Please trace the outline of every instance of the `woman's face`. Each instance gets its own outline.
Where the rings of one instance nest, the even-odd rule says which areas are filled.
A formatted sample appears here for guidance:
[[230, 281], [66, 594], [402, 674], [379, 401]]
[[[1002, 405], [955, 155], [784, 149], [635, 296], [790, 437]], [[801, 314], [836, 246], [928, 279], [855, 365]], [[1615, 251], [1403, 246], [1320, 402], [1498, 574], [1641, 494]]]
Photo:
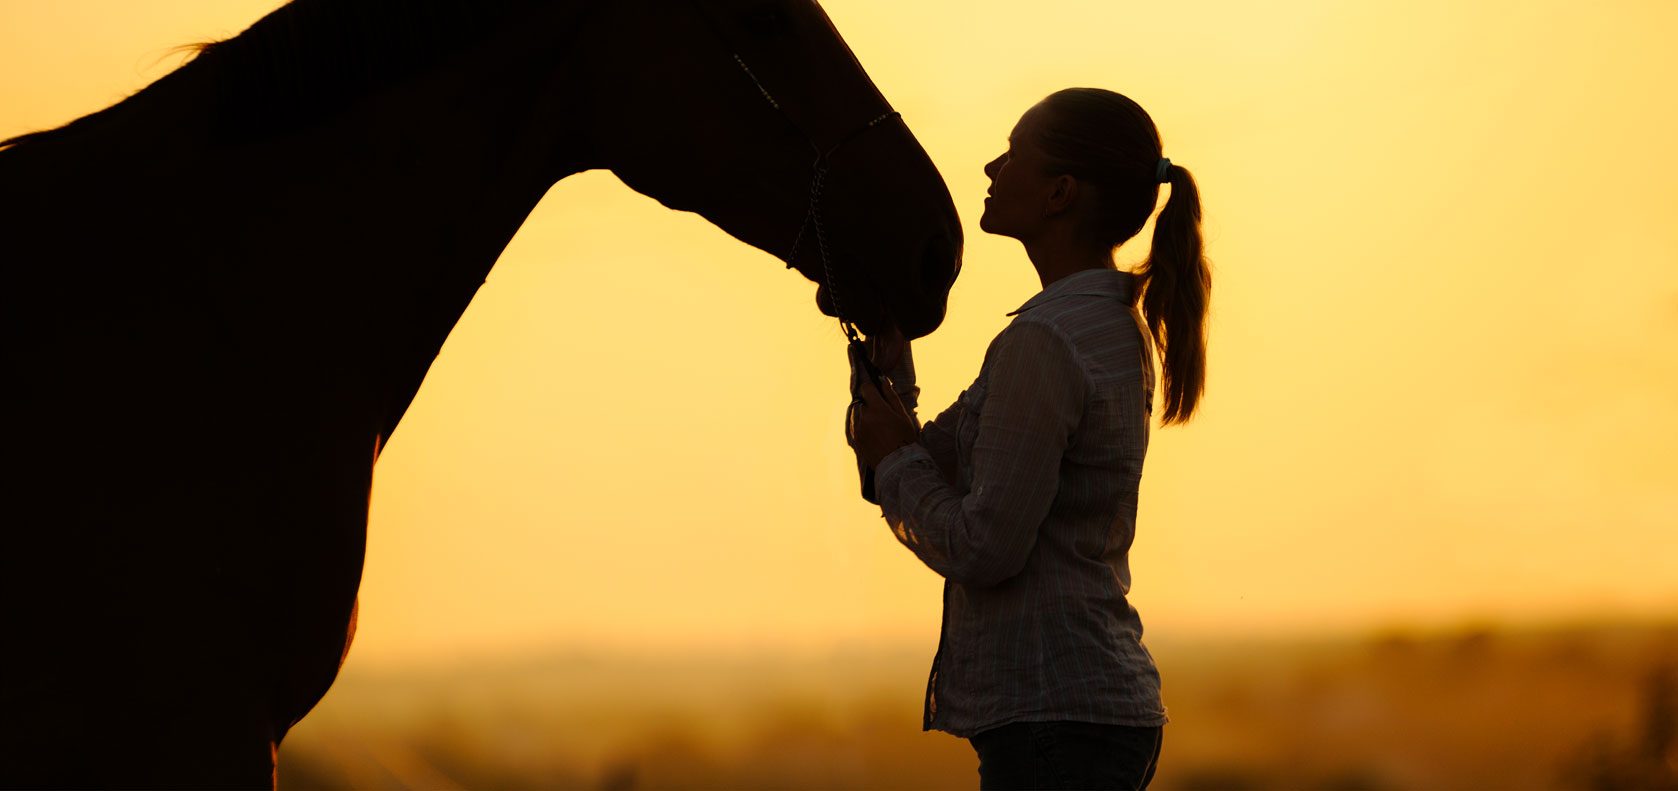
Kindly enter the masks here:
[[1048, 160], [1036, 143], [1045, 108], [1040, 104], [1028, 110], [1019, 120], [1009, 137], [1008, 149], [985, 166], [984, 171], [991, 181], [979, 227], [986, 232], [1023, 240], [1033, 237], [1044, 224], [1046, 203], [1053, 189], [1054, 177], [1049, 175]]

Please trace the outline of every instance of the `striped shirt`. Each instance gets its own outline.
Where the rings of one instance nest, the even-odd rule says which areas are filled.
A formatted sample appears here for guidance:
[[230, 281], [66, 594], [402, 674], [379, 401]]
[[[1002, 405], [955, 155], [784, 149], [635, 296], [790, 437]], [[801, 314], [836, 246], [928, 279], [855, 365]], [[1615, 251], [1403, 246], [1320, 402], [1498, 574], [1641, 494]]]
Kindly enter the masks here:
[[[1133, 542], [1139, 485], [1149, 434], [1154, 375], [1150, 337], [1134, 299], [1135, 275], [1101, 268], [1066, 275], [1026, 302], [988, 348], [979, 375], [948, 409], [921, 427], [919, 439], [882, 459], [874, 481], [884, 515], [897, 539], [946, 580], [940, 642], [927, 687], [923, 726], [964, 737], [1013, 722], [1062, 720], [1153, 727], [1166, 723], [1155, 664], [1142, 644], [1139, 615], [1126, 599], [1131, 583], [1127, 554]], [[890, 377], [912, 414], [918, 401], [912, 361], [906, 360]]]

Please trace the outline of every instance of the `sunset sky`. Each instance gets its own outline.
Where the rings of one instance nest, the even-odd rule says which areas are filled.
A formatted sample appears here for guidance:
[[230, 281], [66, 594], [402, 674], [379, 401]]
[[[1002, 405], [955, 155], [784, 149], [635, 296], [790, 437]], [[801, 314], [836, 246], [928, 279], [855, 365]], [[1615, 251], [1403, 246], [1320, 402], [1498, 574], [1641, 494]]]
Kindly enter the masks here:
[[[944, 174], [968, 232], [967, 254], [945, 326], [916, 346], [926, 415], [946, 406], [976, 373], [986, 345], [1039, 285], [1018, 243], [977, 230], [987, 163], [1024, 109], [1056, 88], [1090, 84], [1127, 93], [1154, 115], [1170, 157], [1200, 180], [1215, 276], [1207, 399], [1193, 424], [1155, 432], [1141, 491], [1132, 595], [1152, 639], [1678, 612], [1678, 48], [1678, 2], [1105, 2], [954, 0], [829, 0], [825, 9]], [[377, 467], [355, 663], [371, 666], [579, 646], [656, 650], [824, 647], [937, 639], [940, 580], [892, 539], [876, 508], [858, 499], [853, 458], [839, 431], [847, 394], [842, 338], [812, 304], [814, 285], [692, 215], [671, 212], [598, 171], [558, 183], [511, 244], [451, 337]], [[0, 0], [0, 137], [59, 124], [110, 104], [173, 69], [177, 45], [233, 35], [277, 5], [276, 0]]]

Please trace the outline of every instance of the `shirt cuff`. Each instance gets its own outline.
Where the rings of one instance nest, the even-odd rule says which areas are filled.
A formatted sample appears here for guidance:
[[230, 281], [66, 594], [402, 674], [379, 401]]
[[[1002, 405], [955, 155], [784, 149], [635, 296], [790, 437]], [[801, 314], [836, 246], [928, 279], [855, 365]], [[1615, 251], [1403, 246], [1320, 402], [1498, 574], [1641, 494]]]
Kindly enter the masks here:
[[892, 452], [882, 459], [875, 472], [876, 492], [886, 491], [891, 477], [902, 469], [905, 465], [919, 460], [932, 461], [930, 454], [917, 442], [912, 442]]

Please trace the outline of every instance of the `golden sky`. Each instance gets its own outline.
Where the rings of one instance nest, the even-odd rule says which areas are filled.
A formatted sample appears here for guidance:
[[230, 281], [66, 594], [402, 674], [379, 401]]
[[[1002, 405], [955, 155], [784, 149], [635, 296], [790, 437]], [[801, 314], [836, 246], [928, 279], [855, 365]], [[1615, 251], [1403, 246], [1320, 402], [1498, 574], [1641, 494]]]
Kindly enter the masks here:
[[[1130, 94], [1155, 116], [1170, 156], [1200, 179], [1215, 280], [1208, 395], [1194, 424], [1156, 432], [1142, 488], [1132, 594], [1152, 637], [1376, 627], [1483, 618], [1529, 620], [1678, 611], [1678, 145], [1676, 4], [1665, 2], [1206, 2], [1166, 3], [829, 0], [825, 8], [944, 173], [969, 231], [966, 262], [945, 327], [916, 347], [927, 411], [944, 407], [977, 371], [986, 343], [1038, 286], [1018, 243], [978, 232], [983, 173], [1021, 111], [1058, 87], [1093, 84]], [[560, 182], [531, 216], [454, 332], [377, 468], [355, 662], [372, 665], [553, 647], [819, 648], [872, 641], [936, 641], [940, 581], [899, 545], [856, 489], [853, 461], [838, 429], [846, 400], [843, 348], [833, 324], [812, 308], [813, 285], [691, 215], [672, 213], [598, 172]], [[172, 46], [236, 34], [276, 0], [0, 0], [0, 136], [51, 126], [107, 105], [168, 71]]]

